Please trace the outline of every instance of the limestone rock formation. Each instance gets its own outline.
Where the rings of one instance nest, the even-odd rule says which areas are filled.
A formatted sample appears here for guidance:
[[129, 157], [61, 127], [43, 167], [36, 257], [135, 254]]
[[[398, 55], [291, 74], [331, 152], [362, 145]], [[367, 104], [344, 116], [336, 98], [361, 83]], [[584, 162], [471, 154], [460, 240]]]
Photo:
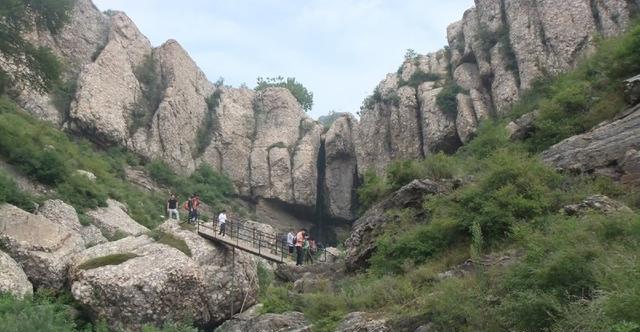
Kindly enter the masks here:
[[35, 287], [44, 287], [56, 289], [61, 289], [67, 280], [67, 272], [72, 255], [84, 249], [84, 242], [78, 234], [41, 216], [31, 214], [9, 204], [2, 204], [0, 208], [0, 244], [15, 261], [19, 263], [28, 277]]
[[136, 67], [144, 61], [145, 57], [151, 55], [151, 45], [147, 38], [139, 32], [134, 23], [123, 13], [118, 12], [109, 18], [110, 26], [108, 41], [94, 62], [85, 66], [78, 77], [76, 97], [71, 105], [70, 118], [75, 128], [80, 131], [91, 133], [92, 139], [107, 143], [125, 145], [129, 136], [128, 128], [131, 110], [137, 107], [137, 103], [142, 97], [141, 85], [135, 74]]
[[624, 180], [625, 182], [634, 183], [640, 179], [640, 161], [637, 150], [640, 145], [640, 106], [639, 104], [610, 121], [603, 123], [586, 133], [568, 138], [553, 146], [541, 154], [544, 162], [558, 169], [575, 172], [593, 172]]
[[246, 316], [240, 315], [226, 322], [216, 329], [216, 331], [225, 332], [263, 332], [267, 331], [280, 332], [312, 332], [311, 325], [305, 318], [303, 313], [297, 312], [287, 312], [280, 314], [266, 314], [254, 316]]
[[335, 331], [338, 332], [389, 332], [393, 330], [387, 325], [387, 320], [379, 316], [381, 315], [361, 312], [352, 312], [347, 315], [338, 326]]
[[325, 204], [327, 212], [331, 217], [349, 220], [353, 219], [355, 215], [353, 203], [356, 199], [354, 189], [357, 178], [357, 168], [353, 132], [356, 121], [351, 115], [345, 115], [335, 120], [325, 135], [325, 159], [319, 162], [324, 164], [325, 169], [324, 186], [325, 184], [324, 193]]
[[26, 275], [18, 263], [7, 254], [0, 250], [0, 293], [9, 293], [18, 298], [22, 298], [33, 294], [33, 287]]
[[400, 189], [384, 200], [378, 203], [365, 212], [353, 225], [352, 231], [349, 238], [345, 241], [346, 251], [345, 263], [349, 270], [354, 270], [362, 268], [368, 265], [367, 261], [376, 250], [376, 240], [383, 230], [386, 224], [394, 222], [393, 218], [386, 213], [387, 210], [397, 208], [399, 209], [408, 208], [420, 209], [425, 198], [429, 196], [445, 193], [451, 190], [454, 184], [450, 182], [444, 182], [440, 183], [425, 179], [423, 180], [415, 180]]
[[106, 237], [115, 237], [125, 235], [139, 235], [149, 231], [147, 228], [139, 224], [129, 216], [125, 205], [112, 199], [107, 199], [107, 207], [99, 208], [89, 211], [86, 213], [91, 219], [93, 224], [101, 230]]
[[[209, 321], [209, 316], [204, 289], [204, 277], [198, 265], [177, 249], [155, 242], [147, 236], [125, 238], [118, 241], [103, 244], [90, 248], [75, 256], [69, 274], [72, 293], [75, 299], [88, 309], [92, 315], [106, 320], [111, 327], [138, 329], [146, 322], [160, 325], [169, 320], [178, 321], [182, 319], [191, 318], [197, 323], [203, 324]], [[119, 264], [86, 267], [82, 265], [95, 259], [118, 254], [128, 254], [132, 257]]]

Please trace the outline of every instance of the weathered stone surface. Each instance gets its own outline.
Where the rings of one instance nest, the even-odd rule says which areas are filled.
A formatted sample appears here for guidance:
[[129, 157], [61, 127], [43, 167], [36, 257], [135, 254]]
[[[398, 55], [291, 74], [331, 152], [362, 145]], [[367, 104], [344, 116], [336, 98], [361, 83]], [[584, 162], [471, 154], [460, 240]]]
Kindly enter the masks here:
[[534, 122], [540, 111], [534, 111], [523, 115], [517, 119], [507, 124], [506, 129], [510, 140], [521, 140], [527, 138], [531, 134], [534, 129]]
[[636, 105], [634, 104], [640, 103], [640, 74], [624, 81], [625, 85], [625, 94], [627, 102], [631, 105]]
[[110, 17], [110, 30], [107, 44], [94, 62], [84, 67], [79, 76], [76, 96], [71, 106], [70, 117], [76, 128], [83, 132], [90, 132], [95, 140], [124, 145], [129, 137], [128, 127], [129, 111], [142, 96], [140, 85], [134, 73], [136, 67], [143, 61], [144, 57], [151, 54], [151, 45], [147, 38], [139, 32], [134, 23], [123, 13], [117, 13]]
[[354, 270], [362, 268], [368, 265], [367, 261], [377, 248], [376, 240], [379, 235], [386, 224], [394, 222], [393, 218], [386, 214], [385, 211], [396, 208], [417, 208], [421, 207], [425, 196], [429, 196], [436, 195], [448, 192], [452, 188], [453, 183], [439, 183], [427, 179], [423, 180], [415, 180], [400, 189], [384, 200], [378, 203], [365, 212], [353, 225], [350, 237], [345, 241], [346, 251], [345, 263], [349, 270]]
[[8, 293], [19, 298], [33, 294], [33, 287], [23, 270], [17, 262], [7, 254], [0, 250], [0, 293]]
[[241, 316], [227, 321], [215, 330], [217, 331], [224, 332], [303, 332], [311, 332], [311, 325], [305, 318], [303, 313], [297, 312], [288, 312], [281, 314], [265, 314], [246, 319]]
[[361, 312], [352, 312], [346, 316], [336, 329], [335, 332], [389, 332], [393, 330], [387, 325], [387, 320], [378, 314], [374, 314]]
[[0, 244], [14, 260], [18, 262], [35, 287], [46, 287], [61, 290], [67, 279], [67, 271], [72, 255], [84, 249], [84, 242], [78, 234], [41, 216], [31, 214], [9, 204], [2, 204], [0, 208]]
[[256, 303], [258, 289], [257, 266], [251, 255], [235, 250], [235, 262], [231, 262], [234, 257], [230, 247], [212, 243], [193, 232], [183, 229], [174, 221], [169, 220], [158, 228], [185, 241], [192, 253], [191, 258], [200, 269], [204, 283], [203, 295], [208, 307], [210, 320], [214, 322], [220, 322], [231, 317], [230, 311], [232, 301], [235, 312], [239, 312], [243, 307], [247, 308]]
[[102, 233], [99, 228], [93, 225], [89, 225], [87, 226], [83, 226], [80, 231], [80, 234], [85, 243], [85, 247], [91, 247], [103, 243], [108, 242], [108, 240]]
[[139, 235], [149, 231], [147, 228], [139, 224], [128, 215], [126, 211], [126, 207], [121, 203], [111, 199], [107, 199], [108, 206], [89, 211], [86, 213], [91, 219], [93, 224], [97, 226], [107, 237], [115, 237], [123, 235]]
[[255, 138], [251, 155], [251, 185], [253, 194], [259, 197], [277, 199], [285, 203], [309, 206], [315, 205], [317, 189], [315, 184], [317, 180], [317, 170], [316, 165], [320, 144], [321, 126], [307, 118], [296, 100], [289, 91], [283, 88], [269, 88], [260, 92], [256, 98], [256, 119]]
[[597, 211], [606, 214], [610, 214], [620, 212], [632, 213], [632, 211], [629, 207], [622, 203], [611, 199], [604, 195], [595, 195], [585, 198], [581, 203], [564, 206], [563, 209], [564, 213], [571, 215], [580, 215], [590, 211]]
[[[626, 158], [628, 152], [633, 155], [632, 150], [637, 150], [640, 145], [640, 104], [611, 121], [601, 124], [587, 133], [571, 137], [551, 147], [541, 154], [544, 162], [561, 170], [580, 172], [595, 172], [612, 175], [615, 179], [627, 175], [635, 179], [638, 175], [626, 174], [625, 169], [632, 172], [634, 169], [632, 159]], [[625, 167], [619, 167], [622, 163]], [[627, 163], [623, 163], [626, 159]]]
[[[189, 317], [197, 323], [203, 324], [209, 322], [209, 316], [204, 288], [205, 282], [202, 272], [196, 263], [177, 249], [161, 244], [154, 243], [147, 235], [136, 238], [131, 237], [90, 248], [75, 256], [70, 271], [71, 290], [74, 298], [90, 311], [93, 316], [106, 320], [110, 326], [131, 329], [138, 329], [145, 323], [160, 325], [169, 320], [178, 321]], [[107, 265], [84, 270], [81, 265], [93, 259], [115, 254], [133, 254], [137, 256], [116, 265]]]
[[85, 243], [85, 246], [89, 247], [107, 241], [98, 228], [93, 225], [84, 226], [80, 223], [76, 209], [60, 200], [55, 199], [45, 201], [42, 205], [38, 207], [36, 214], [40, 215], [48, 219], [48, 220], [80, 235]]
[[480, 88], [481, 84], [479, 76], [479, 72], [478, 68], [476, 64], [468, 63], [463, 63], [462, 65], [458, 66], [455, 70], [453, 74], [454, 79], [459, 86], [466, 90], [476, 89]]
[[356, 157], [353, 134], [353, 128], [356, 122], [352, 116], [342, 116], [334, 121], [330, 128], [325, 135], [325, 158], [324, 162], [325, 168], [325, 204], [328, 214], [333, 217], [349, 220], [355, 217], [353, 204], [355, 197], [354, 189], [357, 173]]
[[208, 108], [206, 100], [214, 91], [214, 86], [206, 78], [204, 74], [177, 41], [169, 40], [153, 51], [153, 56], [157, 61], [161, 78], [162, 98], [156, 110], [152, 110], [153, 114], [150, 123], [137, 129], [134, 133], [130, 133], [131, 137], [128, 147], [147, 157], [161, 159], [180, 174], [188, 174], [195, 170], [197, 154], [195, 146], [197, 131], [202, 127]]
[[461, 144], [457, 131], [455, 115], [444, 113], [438, 106], [436, 102], [437, 95], [441, 92], [442, 88], [434, 88], [434, 82], [427, 82], [420, 85], [418, 92], [418, 96], [420, 103], [420, 109], [422, 120], [424, 155], [440, 152], [454, 152]]
[[457, 132], [461, 142], [465, 145], [472, 138], [476, 131], [478, 124], [475, 113], [473, 107], [473, 102], [470, 96], [463, 94], [459, 94], [456, 96], [457, 104], [457, 114], [455, 123]]
[[251, 196], [251, 176], [249, 164], [255, 127], [255, 122], [253, 106], [255, 91], [244, 88], [237, 89], [224, 87], [222, 91], [219, 106], [215, 114], [216, 128], [213, 140], [202, 156], [202, 161], [211, 165], [216, 169], [227, 174], [232, 180], [239, 194], [246, 196]]

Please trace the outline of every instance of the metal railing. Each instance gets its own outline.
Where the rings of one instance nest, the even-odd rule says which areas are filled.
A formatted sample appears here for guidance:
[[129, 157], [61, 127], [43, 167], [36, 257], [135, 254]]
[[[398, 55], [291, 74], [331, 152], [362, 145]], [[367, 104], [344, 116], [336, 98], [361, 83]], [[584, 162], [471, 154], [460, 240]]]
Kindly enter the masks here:
[[[254, 224], [241, 220], [230, 220], [229, 218], [225, 224], [225, 233], [223, 237], [216, 222], [209, 225], [199, 222], [197, 224], [197, 232], [200, 233], [200, 227], [212, 230], [212, 234], [207, 234], [216, 238], [224, 238], [228, 242], [234, 243], [236, 247], [242, 249], [247, 246], [255, 250], [251, 250], [259, 255], [267, 255], [272, 259], [277, 258], [279, 262], [284, 262], [289, 256], [288, 246], [286, 240], [286, 234], [282, 233], [271, 233], [260, 231]], [[316, 248], [315, 252], [311, 254], [311, 258], [321, 262], [326, 262], [326, 251], [322, 248]]]

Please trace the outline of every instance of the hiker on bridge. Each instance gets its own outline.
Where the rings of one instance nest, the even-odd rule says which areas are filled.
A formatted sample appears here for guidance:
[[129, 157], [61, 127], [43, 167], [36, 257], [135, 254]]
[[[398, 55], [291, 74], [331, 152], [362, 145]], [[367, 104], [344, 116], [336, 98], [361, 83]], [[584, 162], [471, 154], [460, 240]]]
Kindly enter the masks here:
[[295, 236], [293, 232], [295, 231], [291, 230], [290, 230], [287, 235], [286, 241], [288, 249], [289, 256], [292, 257], [293, 257], [295, 245]]
[[227, 212], [224, 210], [219, 214], [218, 219], [218, 223], [219, 231], [218, 235], [226, 236], [226, 221], [227, 217], [225, 212]]
[[175, 213], [175, 219], [179, 221], [179, 215], [178, 208], [177, 203], [178, 205], [178, 201], [174, 193], [173, 195], [173, 192], [167, 202], [167, 211], [169, 218], [173, 218], [173, 217]]
[[296, 266], [302, 266], [304, 257], [303, 247], [305, 239], [306, 232], [304, 229], [300, 229], [296, 236], [296, 241], [295, 245], [296, 249]]

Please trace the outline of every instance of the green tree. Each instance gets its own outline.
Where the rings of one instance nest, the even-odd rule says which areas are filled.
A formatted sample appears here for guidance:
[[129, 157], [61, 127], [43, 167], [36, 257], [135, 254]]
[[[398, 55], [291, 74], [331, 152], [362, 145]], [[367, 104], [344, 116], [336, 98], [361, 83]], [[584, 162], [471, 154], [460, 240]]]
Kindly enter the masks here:
[[294, 78], [292, 77], [284, 78], [279, 76], [277, 77], [266, 78], [258, 77], [257, 80], [257, 85], [254, 91], [261, 91], [267, 88], [272, 87], [280, 87], [288, 89], [297, 100], [300, 104], [305, 112], [311, 110], [313, 105], [313, 93], [311, 92]]

